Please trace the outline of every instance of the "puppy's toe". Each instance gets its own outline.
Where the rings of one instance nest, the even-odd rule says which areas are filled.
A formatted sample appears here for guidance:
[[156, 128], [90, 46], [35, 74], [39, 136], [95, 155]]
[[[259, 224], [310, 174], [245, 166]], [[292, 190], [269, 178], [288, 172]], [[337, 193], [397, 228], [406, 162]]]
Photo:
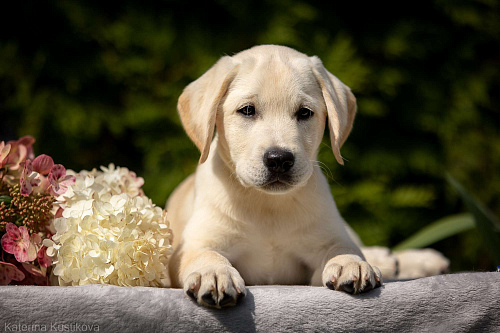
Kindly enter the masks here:
[[244, 293], [237, 293], [236, 296], [228, 294], [224, 292], [222, 295], [223, 296], [222, 299], [220, 299], [219, 303], [220, 307], [231, 306], [233, 306], [237, 304], [242, 300], [245, 295]]
[[232, 306], [237, 304], [240, 299], [245, 296], [246, 292], [245, 285], [243, 280], [238, 272], [235, 268], [231, 267], [224, 267], [226, 266], [217, 268], [218, 303], [219, 307]]
[[338, 280], [341, 274], [342, 270], [342, 266], [338, 264], [334, 263], [330, 263], [332, 264], [327, 264], [324, 269], [323, 272], [322, 276], [323, 284], [330, 289], [335, 290], [336, 290], [338, 284]]
[[198, 292], [197, 299], [198, 303], [205, 306], [216, 306], [217, 302], [216, 276], [214, 271], [206, 271], [201, 274], [201, 284]]
[[341, 277], [340, 275], [337, 286], [337, 290], [344, 291], [348, 293], [355, 293], [359, 290], [360, 280], [360, 268], [357, 262], [351, 262], [343, 266]]
[[355, 292], [355, 286], [356, 282], [352, 280], [346, 280], [348, 281], [343, 281], [343, 282], [338, 284], [337, 290], [343, 291], [351, 294]]
[[222, 308], [223, 307], [227, 305], [231, 305], [233, 303], [235, 303], [235, 301], [234, 297], [224, 292], [223, 292], [221, 296], [223, 297], [219, 300], [219, 304]]
[[207, 292], [201, 296], [201, 300], [200, 304], [205, 303], [205, 305], [212, 306], [216, 306], [217, 303], [214, 297], [213, 291], [208, 291], [210, 292]]
[[[360, 278], [358, 286], [358, 291], [356, 292], [363, 292], [368, 291], [376, 287], [376, 277], [375, 268], [371, 267], [366, 261], [362, 261], [357, 264], [359, 264]], [[380, 272], [381, 271], [377, 268], [378, 272]]]
[[197, 272], [194, 272], [188, 276], [184, 282], [184, 290], [187, 295], [191, 298], [195, 300], [197, 299], [197, 295], [200, 288], [201, 282], [201, 274]]
[[246, 294], [245, 284], [239, 273], [233, 267], [220, 265], [222, 266], [216, 266], [206, 267], [189, 275], [184, 284], [184, 289], [187, 295], [196, 300], [198, 304], [205, 306], [218, 308], [236, 305]]

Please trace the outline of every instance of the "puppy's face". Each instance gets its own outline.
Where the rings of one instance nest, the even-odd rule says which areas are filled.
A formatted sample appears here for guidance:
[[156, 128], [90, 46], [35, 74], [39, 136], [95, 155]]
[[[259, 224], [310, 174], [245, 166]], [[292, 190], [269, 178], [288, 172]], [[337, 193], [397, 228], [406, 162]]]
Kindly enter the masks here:
[[207, 161], [216, 124], [220, 139], [219, 146], [223, 159], [231, 165], [232, 173], [245, 187], [253, 187], [269, 193], [284, 193], [306, 184], [313, 172], [317, 149], [321, 141], [327, 115], [333, 153], [338, 163], [343, 164], [340, 149], [350, 132], [356, 111], [356, 99], [348, 87], [325, 69], [318, 57], [311, 57], [284, 46], [262, 45], [241, 52], [232, 57], [224, 56], [203, 75], [185, 88], [179, 99], [178, 108], [181, 120], [187, 133], [201, 152], [200, 163]]
[[312, 174], [317, 152], [325, 127], [326, 107], [321, 88], [311, 68], [311, 64], [309, 58], [282, 58], [275, 56], [273, 57], [257, 58], [249, 57], [241, 59], [239, 70], [231, 84], [221, 106], [217, 123], [219, 134], [224, 138], [231, 161], [234, 166], [236, 178], [246, 187], [253, 187], [269, 193], [284, 193], [306, 184]]

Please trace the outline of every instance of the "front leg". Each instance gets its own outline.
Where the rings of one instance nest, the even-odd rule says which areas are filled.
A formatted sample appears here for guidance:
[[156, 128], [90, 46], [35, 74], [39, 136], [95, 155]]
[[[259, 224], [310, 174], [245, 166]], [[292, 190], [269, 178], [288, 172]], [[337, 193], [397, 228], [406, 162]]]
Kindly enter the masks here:
[[202, 250], [200, 251], [186, 251], [181, 262], [181, 282], [184, 290], [187, 295], [196, 300], [198, 304], [209, 307], [214, 307], [218, 308], [236, 305], [239, 300], [246, 295], [245, 284], [239, 273], [224, 256], [214, 251], [208, 250]]

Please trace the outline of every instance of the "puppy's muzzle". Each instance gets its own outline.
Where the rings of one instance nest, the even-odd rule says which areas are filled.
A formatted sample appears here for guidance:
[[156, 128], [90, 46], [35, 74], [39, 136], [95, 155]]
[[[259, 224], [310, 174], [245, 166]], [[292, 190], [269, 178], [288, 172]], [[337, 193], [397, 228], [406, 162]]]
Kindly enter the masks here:
[[283, 149], [277, 148], [271, 148], [265, 152], [263, 159], [265, 165], [270, 173], [275, 177], [286, 173], [293, 167], [295, 160], [294, 154], [291, 152]]

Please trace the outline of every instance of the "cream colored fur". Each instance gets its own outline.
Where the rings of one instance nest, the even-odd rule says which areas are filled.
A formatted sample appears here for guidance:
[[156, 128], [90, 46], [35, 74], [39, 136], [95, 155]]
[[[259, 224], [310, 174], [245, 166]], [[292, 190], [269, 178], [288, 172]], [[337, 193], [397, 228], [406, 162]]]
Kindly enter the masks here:
[[[351, 232], [337, 210], [326, 179], [316, 161], [325, 126], [328, 122], [333, 153], [339, 163], [344, 164], [339, 150], [350, 132], [356, 111], [356, 100], [349, 88], [325, 69], [318, 57], [310, 57], [284, 46], [263, 45], [255, 47], [230, 57], [223, 57], [199, 79], [188, 85], [179, 99], [178, 110], [187, 133], [201, 151], [200, 163], [195, 174], [186, 179], [172, 194], [167, 207], [174, 235], [174, 252], [169, 269], [173, 287], [181, 287], [201, 305], [218, 307], [236, 304], [238, 298], [246, 293], [244, 284], [300, 284], [323, 285], [333, 289], [357, 293], [369, 290], [381, 284], [381, 272], [366, 262], [360, 249], [350, 237]], [[289, 149], [296, 156], [289, 181], [278, 189], [266, 185], [267, 170], [263, 162], [263, 155], [271, 146]], [[314, 115], [309, 120], [297, 121], [296, 113], [303, 106], [313, 111]], [[255, 106], [255, 117], [246, 117], [236, 111], [249, 104]]]

